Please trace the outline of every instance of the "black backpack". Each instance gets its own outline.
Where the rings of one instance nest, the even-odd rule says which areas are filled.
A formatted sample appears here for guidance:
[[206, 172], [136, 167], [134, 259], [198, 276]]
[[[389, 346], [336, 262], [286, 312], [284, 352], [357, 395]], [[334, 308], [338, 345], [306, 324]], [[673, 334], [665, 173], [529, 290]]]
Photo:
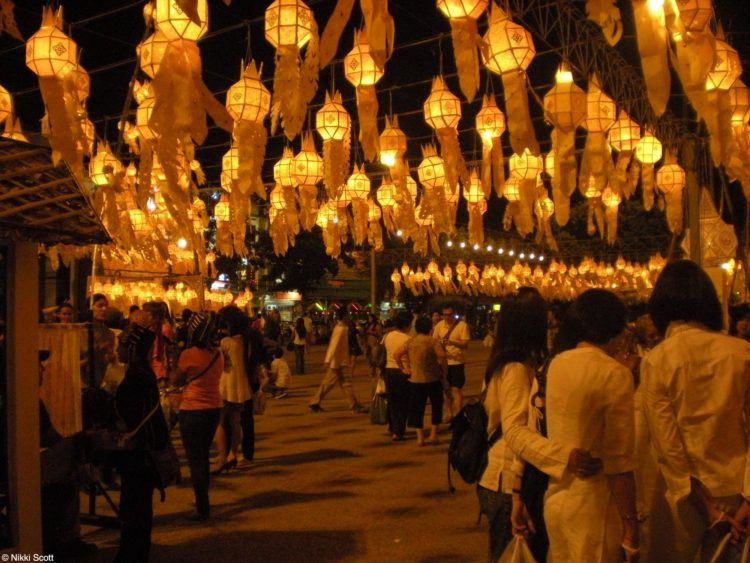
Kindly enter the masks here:
[[456, 488], [452, 485], [451, 476], [451, 468], [458, 472], [462, 479], [469, 484], [476, 483], [481, 477], [488, 463], [488, 452], [490, 448], [502, 435], [501, 426], [494, 431], [492, 437], [488, 438], [487, 431], [488, 417], [483, 403], [484, 392], [479, 400], [465, 405], [453, 419], [450, 426], [452, 436], [448, 451], [448, 482], [450, 491], [454, 492]]

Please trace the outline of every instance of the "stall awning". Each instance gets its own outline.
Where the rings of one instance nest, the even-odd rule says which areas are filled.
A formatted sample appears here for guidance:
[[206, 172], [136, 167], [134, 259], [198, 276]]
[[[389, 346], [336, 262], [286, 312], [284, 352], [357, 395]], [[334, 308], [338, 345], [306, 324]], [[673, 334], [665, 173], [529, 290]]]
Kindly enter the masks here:
[[109, 242], [110, 238], [95, 213], [85, 190], [77, 181], [63, 162], [53, 166], [50, 148], [0, 137], [0, 241], [29, 240], [49, 244], [89, 244]]

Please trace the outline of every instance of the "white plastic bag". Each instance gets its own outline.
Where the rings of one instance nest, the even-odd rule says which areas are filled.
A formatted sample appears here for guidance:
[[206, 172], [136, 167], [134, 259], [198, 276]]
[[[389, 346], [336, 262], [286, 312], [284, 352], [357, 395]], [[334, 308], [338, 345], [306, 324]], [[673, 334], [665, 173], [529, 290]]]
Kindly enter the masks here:
[[386, 392], [386, 388], [384, 379], [382, 377], [378, 377], [377, 383], [376, 384], [375, 393], [376, 395], [385, 394]]
[[498, 561], [498, 563], [536, 563], [536, 561], [531, 553], [524, 537], [520, 535], [516, 535], [512, 541], [508, 545]]

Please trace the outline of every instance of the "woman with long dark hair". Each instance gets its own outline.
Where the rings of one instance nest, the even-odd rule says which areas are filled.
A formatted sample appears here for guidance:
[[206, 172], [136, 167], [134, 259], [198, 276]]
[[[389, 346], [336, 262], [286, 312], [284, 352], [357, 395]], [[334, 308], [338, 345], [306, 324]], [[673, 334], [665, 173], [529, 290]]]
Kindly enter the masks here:
[[301, 375], [305, 373], [305, 357], [307, 338], [307, 329], [305, 325], [303, 317], [299, 317], [296, 322], [293, 328], [293, 338], [292, 342], [294, 347], [295, 357], [295, 372], [297, 375]]
[[545, 498], [544, 515], [550, 542], [550, 561], [637, 561], [639, 554], [638, 516], [636, 508], [634, 471], [635, 467], [634, 379], [630, 370], [614, 357], [623, 357], [627, 362], [631, 352], [622, 353], [628, 343], [626, 330], [627, 308], [617, 296], [605, 290], [591, 289], [580, 295], [567, 310], [557, 339], [559, 347], [565, 350], [554, 357], [549, 366], [546, 383], [546, 415], [548, 438], [564, 447], [583, 447], [602, 460], [603, 472], [583, 481], [579, 470], [551, 476]]
[[547, 474], [561, 476], [567, 468], [580, 469], [587, 475], [598, 470], [598, 463], [585, 452], [571, 447], [564, 448], [533, 431], [529, 426], [530, 400], [536, 371], [546, 360], [547, 304], [535, 289], [523, 288], [516, 294], [506, 297], [503, 301], [495, 330], [493, 347], [485, 374], [486, 392], [484, 404], [488, 417], [488, 436], [495, 440], [489, 451], [487, 467], [479, 481], [477, 491], [481, 512], [487, 515], [489, 522], [489, 561], [497, 561], [514, 534], [528, 535], [531, 548], [538, 560], [543, 560], [546, 552], [546, 537], [541, 513], [528, 514], [521, 498], [521, 482], [525, 460]]

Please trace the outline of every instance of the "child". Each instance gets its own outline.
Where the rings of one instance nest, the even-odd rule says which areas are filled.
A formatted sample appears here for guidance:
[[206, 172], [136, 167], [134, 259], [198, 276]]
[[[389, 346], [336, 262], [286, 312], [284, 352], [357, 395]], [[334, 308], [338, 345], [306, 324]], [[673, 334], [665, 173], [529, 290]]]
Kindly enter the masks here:
[[270, 369], [268, 382], [262, 391], [270, 394], [275, 398], [282, 398], [287, 396], [287, 391], [291, 382], [291, 371], [289, 366], [284, 357], [284, 351], [280, 348], [275, 348], [272, 353], [273, 358]]

